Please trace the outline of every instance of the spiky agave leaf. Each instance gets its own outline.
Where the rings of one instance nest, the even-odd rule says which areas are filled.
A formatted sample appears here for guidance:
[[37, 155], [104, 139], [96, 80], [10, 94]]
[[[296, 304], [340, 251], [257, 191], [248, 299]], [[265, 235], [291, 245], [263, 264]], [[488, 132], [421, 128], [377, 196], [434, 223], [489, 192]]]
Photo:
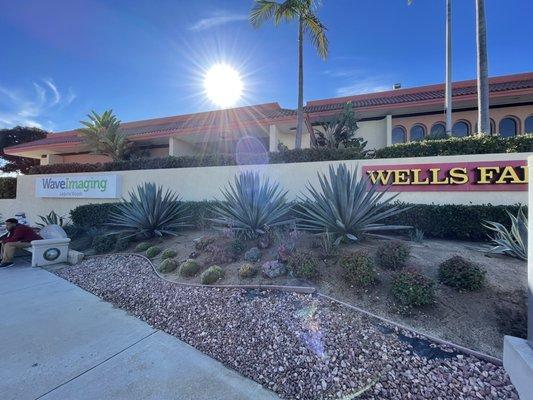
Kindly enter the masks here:
[[130, 199], [127, 201], [123, 199], [110, 214], [106, 225], [110, 226], [115, 229], [113, 233], [126, 233], [126, 237], [130, 237], [136, 235], [140, 235], [145, 237], [162, 236], [165, 234], [174, 235], [178, 235], [177, 231], [187, 226], [185, 212], [187, 208], [181, 203], [178, 195], [168, 189], [163, 194], [163, 188], [152, 183], [145, 183], [142, 185], [137, 186], [136, 190], [129, 192]]
[[348, 169], [345, 164], [340, 164], [336, 169], [330, 164], [329, 169], [329, 177], [325, 174], [318, 173], [320, 188], [318, 189], [311, 185], [307, 185], [308, 194], [301, 198], [302, 202], [301, 209], [295, 209], [300, 216], [298, 223], [299, 227], [310, 232], [321, 233], [328, 232], [334, 236], [336, 245], [344, 240], [357, 241], [362, 233], [368, 233], [374, 231], [408, 229], [412, 227], [399, 225], [386, 225], [380, 222], [386, 218], [409, 209], [389, 205], [398, 195], [384, 199], [385, 191], [377, 192], [377, 185], [372, 184], [368, 179], [363, 178], [359, 179], [357, 175], [357, 167], [353, 172]]
[[231, 182], [221, 190], [224, 200], [212, 207], [216, 218], [211, 219], [217, 227], [229, 228], [236, 233], [248, 238], [255, 238], [263, 234], [270, 228], [291, 223], [289, 212], [291, 207], [286, 198], [287, 192], [281, 190], [279, 184], [271, 184], [268, 179], [261, 179], [258, 173], [247, 171], [235, 176], [233, 185]]
[[485, 221], [483, 226], [496, 233], [491, 238], [495, 246], [489, 252], [494, 253], [504, 254], [527, 261], [528, 244], [528, 219], [522, 207], [520, 207], [516, 216], [512, 215], [508, 210], [507, 213], [511, 221], [511, 229], [509, 230], [503, 225], [500, 223], [492, 221]]

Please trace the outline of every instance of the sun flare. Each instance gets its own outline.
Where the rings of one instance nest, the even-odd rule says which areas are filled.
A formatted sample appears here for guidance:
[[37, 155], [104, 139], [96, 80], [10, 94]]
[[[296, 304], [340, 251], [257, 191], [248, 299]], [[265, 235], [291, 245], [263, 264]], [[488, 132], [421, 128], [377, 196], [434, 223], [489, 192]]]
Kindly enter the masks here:
[[206, 72], [204, 79], [204, 90], [209, 100], [220, 107], [225, 108], [234, 106], [241, 97], [243, 88], [243, 84], [240, 76], [237, 70], [226, 64], [215, 64]]

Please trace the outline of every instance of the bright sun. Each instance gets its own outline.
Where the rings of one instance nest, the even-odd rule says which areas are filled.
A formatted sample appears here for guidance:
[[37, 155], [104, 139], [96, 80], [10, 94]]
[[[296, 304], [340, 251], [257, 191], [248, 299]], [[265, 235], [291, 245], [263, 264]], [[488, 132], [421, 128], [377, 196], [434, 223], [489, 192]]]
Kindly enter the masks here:
[[226, 64], [215, 64], [206, 72], [204, 80], [204, 86], [205, 92], [210, 101], [216, 104], [217, 106], [225, 108], [233, 106], [240, 98], [242, 94], [243, 84], [239, 73], [232, 67]]

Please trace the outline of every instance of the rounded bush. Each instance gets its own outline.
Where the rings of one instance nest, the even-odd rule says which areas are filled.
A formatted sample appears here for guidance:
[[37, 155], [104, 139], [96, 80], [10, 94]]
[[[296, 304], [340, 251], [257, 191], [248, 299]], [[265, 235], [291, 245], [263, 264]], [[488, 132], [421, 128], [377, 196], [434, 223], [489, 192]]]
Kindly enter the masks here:
[[486, 272], [482, 267], [460, 256], [453, 256], [439, 265], [439, 280], [446, 285], [460, 290], [471, 291], [479, 290], [484, 285]]
[[156, 257], [161, 251], [161, 250], [159, 247], [155, 246], [150, 246], [146, 251], [146, 256], [151, 259], [152, 258]]
[[116, 242], [116, 236], [112, 235], [104, 235], [100, 236], [96, 236], [93, 240], [92, 243], [92, 247], [95, 251], [97, 254], [106, 253], [114, 249]]
[[201, 275], [201, 280], [202, 284], [206, 284], [207, 285], [215, 283], [223, 277], [224, 273], [223, 269], [220, 266], [214, 265], [205, 270]]
[[290, 273], [294, 276], [300, 278], [315, 279], [319, 274], [319, 264], [318, 260], [311, 252], [301, 251], [295, 251], [289, 256], [287, 265]]
[[261, 252], [259, 248], [257, 247], [251, 247], [244, 255], [244, 260], [250, 262], [256, 262], [260, 260], [261, 258]]
[[195, 275], [199, 271], [200, 267], [200, 266], [195, 260], [189, 259], [188, 259], [180, 265], [179, 272], [180, 275], [186, 277], [191, 277]]
[[174, 271], [177, 267], [177, 263], [175, 259], [171, 258], [166, 258], [160, 263], [159, 267], [159, 271], [163, 273], [169, 273]]
[[372, 258], [368, 256], [368, 254], [362, 251], [355, 252], [343, 255], [339, 260], [339, 264], [343, 269], [345, 273], [345, 277], [348, 282], [360, 286], [367, 286], [373, 284], [376, 280], [376, 274], [374, 266], [374, 262]]
[[382, 244], [378, 247], [376, 255], [380, 266], [384, 268], [395, 270], [399, 269], [404, 267], [406, 262], [410, 255], [410, 248], [408, 245], [401, 241], [394, 240], [394, 241], [387, 242]]
[[151, 244], [147, 242], [141, 242], [137, 244], [135, 248], [135, 252], [144, 252], [150, 248], [151, 246]]
[[397, 273], [393, 279], [391, 287], [391, 293], [394, 299], [405, 309], [409, 309], [415, 307], [423, 307], [434, 303], [435, 299], [435, 283], [430, 279], [424, 275], [414, 270], [405, 270]]
[[245, 263], [244, 265], [243, 263], [239, 269], [239, 276], [242, 278], [249, 278], [253, 277], [257, 274], [258, 270], [253, 264], [249, 263]]
[[173, 258], [177, 256], [177, 252], [171, 249], [167, 249], [162, 252], [161, 257], [163, 259], [168, 259]]

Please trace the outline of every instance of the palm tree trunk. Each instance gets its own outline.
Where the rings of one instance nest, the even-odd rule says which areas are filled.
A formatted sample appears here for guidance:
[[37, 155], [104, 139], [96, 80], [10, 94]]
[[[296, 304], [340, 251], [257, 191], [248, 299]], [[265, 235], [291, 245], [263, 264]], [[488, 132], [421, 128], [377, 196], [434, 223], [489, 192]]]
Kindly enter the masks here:
[[446, 0], [446, 72], [445, 95], [445, 102], [446, 124], [446, 134], [450, 136], [452, 135], [452, 44], [451, 23], [452, 19], [451, 8], [451, 0]]
[[478, 100], [478, 132], [485, 134], [490, 133], [489, 104], [488, 64], [487, 57], [486, 30], [486, 24], [484, 4], [484, 0], [476, 0], [476, 19], [477, 41], [477, 78]]
[[297, 119], [297, 123], [295, 141], [295, 148], [300, 150], [302, 141], [302, 134], [304, 118], [303, 111], [303, 32], [303, 21], [301, 17], [299, 19], [298, 44], [298, 102]]

